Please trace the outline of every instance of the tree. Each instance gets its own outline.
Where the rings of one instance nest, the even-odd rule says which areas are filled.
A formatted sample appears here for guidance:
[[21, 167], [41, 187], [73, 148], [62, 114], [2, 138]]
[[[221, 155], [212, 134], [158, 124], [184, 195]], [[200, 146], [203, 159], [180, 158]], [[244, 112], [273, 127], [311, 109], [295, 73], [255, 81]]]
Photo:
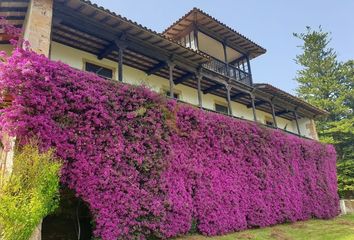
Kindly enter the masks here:
[[334, 144], [336, 148], [338, 156], [338, 162], [337, 166], [338, 176], [339, 192], [342, 197], [354, 197], [354, 87], [354, 61], [350, 60], [344, 63], [337, 60], [337, 55], [333, 48], [329, 48], [330, 40], [330, 33], [323, 31], [321, 27], [316, 31], [306, 26], [306, 32], [293, 34], [304, 43], [300, 46], [302, 53], [296, 56], [295, 62], [301, 66], [295, 78], [299, 85], [297, 92], [298, 96], [310, 103], [329, 112], [328, 116], [317, 121], [317, 127], [320, 140], [324, 142]]

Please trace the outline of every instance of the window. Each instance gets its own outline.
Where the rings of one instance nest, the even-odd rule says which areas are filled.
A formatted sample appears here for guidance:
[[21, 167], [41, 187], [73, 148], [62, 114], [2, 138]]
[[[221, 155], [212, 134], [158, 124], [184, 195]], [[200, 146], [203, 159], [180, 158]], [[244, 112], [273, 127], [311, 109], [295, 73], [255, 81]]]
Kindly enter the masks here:
[[215, 111], [220, 113], [227, 114], [228, 114], [229, 110], [228, 112], [228, 107], [224, 105], [215, 103]]
[[[180, 94], [175, 92], [173, 94], [173, 98], [178, 99], [180, 99]], [[170, 97], [170, 91], [165, 91], [165, 96]]]
[[264, 121], [266, 125], [270, 126], [274, 126], [274, 122], [272, 118], [266, 116]]
[[92, 63], [86, 62], [85, 65], [85, 70], [89, 72], [92, 72], [100, 76], [101, 77], [108, 79], [113, 79], [113, 70], [108, 68], [97, 65]]

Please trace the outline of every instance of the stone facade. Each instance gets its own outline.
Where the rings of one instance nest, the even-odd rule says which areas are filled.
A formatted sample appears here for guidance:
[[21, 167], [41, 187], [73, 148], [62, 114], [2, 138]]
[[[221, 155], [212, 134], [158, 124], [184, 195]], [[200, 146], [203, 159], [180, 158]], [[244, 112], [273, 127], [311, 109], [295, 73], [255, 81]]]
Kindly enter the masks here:
[[[50, 52], [51, 36], [52, 23], [53, 11], [53, 0], [31, 0], [29, 6], [26, 16], [25, 21], [23, 28], [23, 38], [30, 42], [31, 49], [39, 54], [43, 54], [48, 57]], [[36, 228], [31, 236], [30, 240], [41, 240], [41, 236], [42, 222]]]
[[53, 0], [31, 0], [26, 16], [24, 27], [24, 31], [23, 35], [24, 39], [30, 42], [32, 50], [39, 53], [44, 55], [49, 56], [50, 46], [51, 32], [53, 9]]
[[0, 187], [3, 183], [3, 181], [5, 181], [11, 173], [12, 172], [13, 162], [14, 148], [15, 142], [15, 138], [10, 137], [6, 135], [2, 137], [0, 147]]
[[349, 214], [354, 213], [354, 199], [344, 199], [340, 200], [340, 205], [341, 213], [344, 214]]

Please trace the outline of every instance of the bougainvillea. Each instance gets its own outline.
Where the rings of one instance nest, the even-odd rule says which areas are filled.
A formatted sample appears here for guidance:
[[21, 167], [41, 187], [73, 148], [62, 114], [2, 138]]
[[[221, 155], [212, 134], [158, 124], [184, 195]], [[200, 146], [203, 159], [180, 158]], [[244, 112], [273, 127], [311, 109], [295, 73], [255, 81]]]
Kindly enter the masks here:
[[144, 87], [132, 86], [102, 79], [93, 74], [73, 69], [63, 63], [55, 62], [27, 50], [17, 50], [0, 65], [0, 90], [15, 97], [11, 106], [1, 111], [0, 118], [1, 131], [16, 136], [20, 144], [25, 144], [33, 138], [37, 138], [42, 149], [54, 148], [58, 157], [63, 160], [62, 183], [67, 185], [88, 204], [95, 221], [95, 235], [103, 239], [128, 239], [156, 237], [165, 238], [185, 234], [193, 228], [206, 235], [215, 235], [238, 230], [312, 218], [329, 218], [338, 215], [338, 202], [335, 163], [335, 152], [332, 146], [286, 134], [278, 130], [267, 129], [252, 123], [205, 111], [164, 98]]

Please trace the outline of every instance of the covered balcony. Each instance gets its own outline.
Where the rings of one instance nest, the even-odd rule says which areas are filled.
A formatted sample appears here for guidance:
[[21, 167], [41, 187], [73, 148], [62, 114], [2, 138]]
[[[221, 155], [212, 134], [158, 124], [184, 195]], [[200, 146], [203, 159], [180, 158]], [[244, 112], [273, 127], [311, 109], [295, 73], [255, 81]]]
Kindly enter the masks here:
[[237, 66], [223, 62], [215, 58], [213, 58], [213, 59], [203, 65], [204, 68], [227, 77], [231, 78], [231, 80], [237, 81], [247, 85], [251, 85], [252, 83], [252, 77], [247, 64], [245, 68], [245, 64], [240, 65], [240, 64]]

